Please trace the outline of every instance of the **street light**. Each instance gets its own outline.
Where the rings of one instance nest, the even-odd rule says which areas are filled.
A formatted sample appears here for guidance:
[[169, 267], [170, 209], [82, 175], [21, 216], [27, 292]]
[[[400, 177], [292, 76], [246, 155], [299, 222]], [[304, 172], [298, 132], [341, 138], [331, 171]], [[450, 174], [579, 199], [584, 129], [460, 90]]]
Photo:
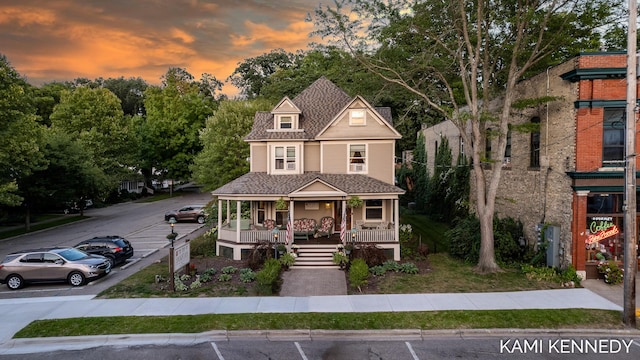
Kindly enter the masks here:
[[272, 235], [274, 240], [274, 258], [278, 259], [277, 258], [277, 250], [278, 242], [279, 230], [276, 226], [272, 231]]
[[170, 235], [171, 242], [171, 246], [173, 249], [174, 245], [174, 241], [175, 237], [174, 226], [177, 221], [173, 217], [169, 219], [169, 223], [171, 228], [171, 237]]

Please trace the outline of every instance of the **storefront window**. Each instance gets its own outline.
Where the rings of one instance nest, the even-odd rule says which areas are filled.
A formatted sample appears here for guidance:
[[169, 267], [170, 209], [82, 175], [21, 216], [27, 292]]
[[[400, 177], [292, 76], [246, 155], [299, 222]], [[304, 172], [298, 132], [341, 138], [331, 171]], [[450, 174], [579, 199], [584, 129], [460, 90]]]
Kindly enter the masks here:
[[624, 237], [622, 232], [624, 228], [622, 206], [624, 198], [622, 194], [590, 194], [587, 199], [587, 230], [586, 235], [587, 261], [622, 260], [623, 252]]

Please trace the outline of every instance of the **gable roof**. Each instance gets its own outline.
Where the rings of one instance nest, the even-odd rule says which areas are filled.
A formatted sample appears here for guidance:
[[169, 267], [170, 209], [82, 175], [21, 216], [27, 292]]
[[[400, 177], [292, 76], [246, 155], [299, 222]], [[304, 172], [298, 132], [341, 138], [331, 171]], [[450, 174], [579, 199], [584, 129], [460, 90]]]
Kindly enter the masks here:
[[[272, 112], [256, 112], [251, 132], [245, 137], [245, 141], [284, 140], [312, 140], [354, 99], [327, 78], [322, 76], [290, 101], [302, 112], [299, 118], [299, 128], [304, 131], [266, 131], [273, 129], [274, 119]], [[388, 123], [392, 126], [391, 108], [374, 108]], [[279, 104], [283, 104], [284, 98]]]
[[262, 172], [251, 172], [241, 176], [217, 189], [211, 192], [213, 196], [223, 195], [260, 195], [289, 196], [290, 194], [295, 197], [295, 193], [312, 184], [320, 181], [336, 191], [341, 191], [347, 194], [391, 194], [395, 195], [402, 194], [406, 191], [398, 187], [364, 175], [358, 174], [326, 174], [315, 172], [310, 172], [298, 175], [272, 175]]

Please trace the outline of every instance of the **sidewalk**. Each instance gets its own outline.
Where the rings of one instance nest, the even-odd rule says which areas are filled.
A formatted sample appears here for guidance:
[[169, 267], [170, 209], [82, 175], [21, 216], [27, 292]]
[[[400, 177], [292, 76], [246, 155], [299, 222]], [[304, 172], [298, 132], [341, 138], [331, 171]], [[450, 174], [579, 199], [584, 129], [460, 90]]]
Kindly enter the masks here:
[[[47, 344], [46, 351], [51, 351], [50, 346], [60, 346], [60, 338], [25, 339], [11, 340], [14, 334], [34, 320], [82, 317], [115, 316], [149, 316], [248, 313], [337, 312], [392, 312], [415, 311], [465, 310], [532, 309], [552, 309], [577, 308], [616, 310], [621, 311], [622, 307], [585, 288], [513, 292], [448, 294], [410, 294], [317, 296], [297, 297], [238, 297], [216, 298], [181, 298], [93, 299], [93, 296], [78, 296], [14, 299], [0, 299], [0, 312], [2, 316], [2, 327], [0, 327], [0, 354], [15, 353], [19, 351], [33, 352]], [[74, 345], [89, 347], [104, 344], [107, 338], [114, 339], [118, 336], [83, 337], [82, 345]], [[160, 334], [163, 344], [173, 334]], [[66, 341], [66, 349], [71, 349]], [[151, 337], [147, 335], [141, 338]]]

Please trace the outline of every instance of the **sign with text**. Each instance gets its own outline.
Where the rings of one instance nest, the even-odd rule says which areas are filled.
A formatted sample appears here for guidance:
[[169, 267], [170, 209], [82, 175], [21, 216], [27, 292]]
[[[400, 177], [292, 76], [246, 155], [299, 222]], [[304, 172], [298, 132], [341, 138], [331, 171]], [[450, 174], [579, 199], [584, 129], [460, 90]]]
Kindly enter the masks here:
[[180, 268], [189, 264], [190, 262], [190, 242], [186, 242], [184, 245], [179, 246], [174, 249], [174, 261], [173, 259], [174, 266], [174, 270]]
[[589, 234], [586, 241], [587, 244], [595, 243], [608, 238], [616, 235], [620, 232], [618, 228], [614, 223], [612, 217], [594, 217], [589, 219], [588, 220], [588, 226]]

